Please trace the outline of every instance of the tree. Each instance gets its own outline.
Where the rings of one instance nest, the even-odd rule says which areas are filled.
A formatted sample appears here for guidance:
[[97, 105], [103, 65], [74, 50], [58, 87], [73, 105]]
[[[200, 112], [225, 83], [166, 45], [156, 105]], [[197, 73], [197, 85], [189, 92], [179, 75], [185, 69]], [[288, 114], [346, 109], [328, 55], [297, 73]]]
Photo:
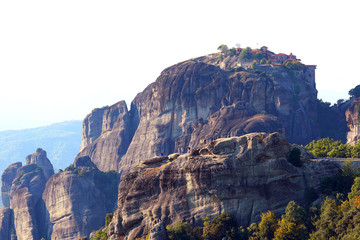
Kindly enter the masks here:
[[228, 213], [225, 212], [211, 220], [208, 219], [210, 218], [204, 218], [203, 239], [206, 240], [214, 240], [221, 239], [225, 236], [228, 240], [237, 239], [239, 238], [239, 233], [235, 223]]
[[360, 85], [357, 85], [356, 87], [350, 90], [348, 94], [352, 97], [358, 98], [359, 96], [360, 98]]
[[274, 234], [274, 239], [277, 240], [286, 240], [301, 239], [306, 239], [304, 238], [303, 238], [301, 232], [301, 228], [293, 222], [288, 221], [285, 219], [281, 219], [279, 226], [276, 230]]
[[193, 235], [193, 229], [190, 223], [186, 222], [178, 222], [171, 226], [170, 225], [166, 226], [166, 227], [168, 234], [170, 240], [182, 239], [187, 240], [191, 240], [195, 239]]
[[311, 234], [310, 237], [312, 239], [326, 240], [331, 239], [337, 239], [336, 226], [336, 225], [339, 220], [339, 208], [336, 202], [336, 200], [331, 200], [327, 198], [324, 202], [321, 207], [321, 211], [320, 218], [315, 222], [316, 230], [316, 231]]
[[259, 60], [263, 59], [263, 55], [264, 57], [263, 53], [259, 52], [255, 54], [255, 58]]
[[301, 206], [297, 205], [294, 201], [290, 201], [287, 206], [285, 210], [285, 214], [283, 215], [278, 228], [275, 233], [275, 239], [303, 239], [307, 238], [308, 234], [306, 226], [308, 220], [306, 212]]
[[113, 213], [107, 213], [105, 219], [105, 227], [107, 227], [110, 223], [113, 217]]
[[261, 216], [261, 220], [258, 226], [259, 231], [259, 235], [260, 239], [266, 240], [270, 240], [273, 239], [274, 235], [275, 232], [278, 226], [278, 220], [275, 215], [274, 212], [269, 211], [266, 213], [262, 213]]
[[228, 49], [227, 45], [223, 44], [219, 46], [218, 49], [219, 50], [224, 54], [226, 55], [228, 53]]
[[228, 50], [228, 54], [231, 55], [236, 55], [236, 49], [234, 48], [232, 48]]
[[253, 54], [251, 53], [252, 49], [250, 47], [246, 47], [248, 48], [242, 50], [240, 54], [240, 58], [243, 59], [249, 60], [253, 58]]
[[257, 66], [257, 61], [256, 60], [252, 60], [254, 61], [252, 62], [250, 67], [252, 70], [256, 70]]
[[296, 148], [293, 148], [290, 152], [288, 157], [288, 161], [296, 167], [301, 167], [302, 163], [301, 158], [300, 160], [301, 154], [301, 153], [300, 149]]
[[286, 220], [294, 223], [298, 225], [303, 224], [305, 224], [307, 218], [306, 213], [306, 211], [299, 205], [297, 205], [295, 201], [290, 201], [287, 206], [285, 210], [285, 215], [282, 216], [282, 218]]
[[355, 196], [360, 196], [360, 177], [356, 177], [354, 180], [354, 182], [352, 186], [351, 187], [351, 191], [348, 195], [348, 199], [351, 200], [353, 200]]

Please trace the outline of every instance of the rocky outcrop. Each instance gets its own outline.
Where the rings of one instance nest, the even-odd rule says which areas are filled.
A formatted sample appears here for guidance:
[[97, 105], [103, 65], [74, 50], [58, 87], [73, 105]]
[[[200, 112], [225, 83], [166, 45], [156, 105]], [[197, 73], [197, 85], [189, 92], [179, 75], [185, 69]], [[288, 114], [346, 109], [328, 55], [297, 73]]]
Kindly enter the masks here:
[[4, 208], [0, 208], [0, 239], [6, 239], [10, 240], [15, 239], [15, 233], [13, 223], [13, 213], [11, 209], [7, 207], [2, 207]]
[[50, 176], [54, 174], [54, 170], [52, 165], [50, 161], [47, 157], [47, 152], [40, 148], [38, 148], [35, 153], [27, 156], [26, 159], [26, 165], [33, 164], [35, 164], [43, 170], [44, 175], [46, 179], [46, 182], [50, 177]]
[[[8, 197], [10, 208], [8, 212], [4, 210], [3, 222], [0, 226], [0, 234], [8, 234], [9, 231], [20, 240], [24, 239], [29, 240], [33, 239], [38, 240], [42, 238], [49, 239], [78, 239], [83, 236], [89, 236], [90, 232], [99, 228], [104, 224], [104, 220], [106, 213], [113, 212], [116, 206], [117, 190], [119, 178], [118, 174], [114, 172], [105, 173], [98, 170], [96, 166], [88, 156], [78, 158], [64, 171], [54, 174], [51, 163], [46, 156], [46, 152], [39, 148], [35, 153], [26, 157], [26, 166], [21, 166], [21, 163], [12, 164], [7, 169], [2, 176], [3, 192], [8, 193]], [[8, 227], [13, 225], [13, 230]], [[9, 219], [9, 211], [12, 215]], [[11, 239], [9, 238], [0, 238], [1, 239]]]
[[92, 168], [97, 169], [96, 165], [91, 161], [90, 157], [86, 156], [82, 157], [80, 157], [76, 159], [75, 160], [73, 164], [74, 168], [80, 169], [83, 168]]
[[128, 110], [125, 101], [121, 101], [111, 106], [93, 110], [85, 119], [83, 123], [83, 127], [81, 151], [78, 157], [89, 156], [101, 171], [117, 170], [119, 161], [125, 154], [131, 140], [132, 124]]
[[22, 168], [22, 163], [20, 162], [16, 162], [7, 167], [4, 171], [1, 177], [1, 192], [3, 205], [6, 207], [10, 207], [10, 192], [13, 180], [15, 179], [17, 172], [17, 171], [21, 166]]
[[262, 133], [253, 133], [238, 137], [217, 139], [195, 149], [192, 154], [184, 154], [172, 161], [157, 162], [151, 165], [139, 164], [123, 177], [119, 187], [118, 207], [108, 228], [109, 239], [118, 239], [123, 236], [132, 239], [146, 235], [160, 219], [166, 224], [186, 220], [196, 225], [205, 216], [213, 217], [227, 211], [240, 225], [247, 226], [253, 222], [260, 220], [260, 214], [270, 210], [278, 214], [283, 213], [288, 202], [293, 200], [300, 204], [304, 205], [306, 201], [305, 196], [306, 191], [311, 188], [318, 190], [322, 176], [323, 177], [335, 174], [341, 169], [338, 164], [326, 161], [313, 162], [302, 158], [303, 164], [299, 169], [286, 161], [292, 147], [283, 136], [277, 133], [270, 134]]
[[169, 239], [166, 228], [165, 224], [161, 221], [157, 222], [150, 231], [149, 238], [149, 240], [167, 240]]
[[14, 224], [18, 240], [29, 240], [33, 239], [35, 240], [44, 237], [42, 229], [44, 225], [43, 218], [45, 212], [43, 202], [41, 197], [45, 187], [46, 179], [42, 170], [37, 164], [29, 164], [31, 165], [26, 165], [18, 169], [16, 177], [13, 182], [10, 193], [10, 207], [14, 212]]
[[116, 173], [103, 173], [98, 170], [88, 157], [76, 159], [73, 166], [65, 171], [57, 173], [49, 179], [42, 197], [48, 212], [46, 221], [47, 239], [78, 239], [82, 236], [88, 236], [94, 230], [96, 230], [103, 226], [106, 213], [113, 212], [115, 206], [117, 189], [118, 178]]
[[[120, 102], [110, 107], [95, 110], [84, 119], [83, 130], [82, 150], [79, 156], [89, 155], [96, 165], [102, 170], [111, 170], [126, 171], [132, 166], [161, 153], [168, 154], [175, 152], [187, 152], [189, 148], [194, 148], [203, 142], [222, 137], [238, 136], [252, 132], [282, 132], [291, 142], [305, 144], [319, 136], [317, 117], [317, 91], [315, 87], [315, 66], [307, 66], [302, 70], [290, 70], [280, 66], [269, 66], [257, 71], [249, 70], [244, 70], [237, 72], [220, 68], [219, 63], [210, 57], [203, 57], [179, 63], [164, 70], [157, 80], [136, 96], [131, 105], [131, 109], [128, 113], [124, 102]], [[114, 112], [118, 113], [113, 117], [108, 117]]]
[[[26, 240], [46, 238], [45, 232], [45, 223], [46, 209], [42, 197], [46, 182], [54, 173], [53, 167], [49, 160], [45, 151], [39, 148], [35, 153], [26, 157], [26, 165], [21, 167], [21, 163], [13, 164], [9, 166], [2, 176], [3, 181], [2, 185], [4, 188], [3, 193], [10, 186], [9, 196], [5, 195], [5, 203], [10, 199], [10, 207], [13, 212], [13, 222], [16, 234], [18, 240], [26, 239]], [[14, 173], [16, 169], [16, 175]]]
[[354, 145], [359, 141], [360, 137], [360, 98], [354, 99], [350, 106], [345, 112], [347, 124], [349, 129], [349, 131], [347, 134], [347, 143], [353, 145]]

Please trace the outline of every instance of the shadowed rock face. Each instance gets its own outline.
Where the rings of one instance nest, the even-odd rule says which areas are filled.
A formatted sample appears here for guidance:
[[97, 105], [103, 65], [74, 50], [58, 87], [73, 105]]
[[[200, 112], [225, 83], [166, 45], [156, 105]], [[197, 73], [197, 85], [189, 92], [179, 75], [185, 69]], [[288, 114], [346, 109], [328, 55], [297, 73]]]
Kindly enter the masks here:
[[46, 236], [42, 235], [44, 226], [43, 217], [45, 213], [44, 205], [41, 197], [45, 187], [46, 179], [42, 170], [37, 164], [30, 164], [22, 167], [17, 170], [17, 175], [12, 184], [10, 195], [10, 207], [14, 212], [14, 224], [18, 240], [39, 239]]
[[14, 239], [12, 238], [14, 235], [13, 216], [13, 212], [10, 208], [6, 207], [2, 207], [4, 208], [0, 208], [0, 239]]
[[[166, 224], [184, 220], [197, 224], [205, 216], [215, 216], [227, 211], [241, 225], [246, 226], [255, 221], [259, 221], [261, 213], [270, 210], [278, 214], [283, 213], [288, 202], [293, 200], [300, 204], [305, 204], [305, 191], [309, 188], [319, 189], [321, 177], [336, 174], [340, 169], [339, 165], [335, 163], [322, 161], [318, 162], [303, 159], [303, 166], [299, 168], [293, 166], [286, 159], [292, 147], [283, 136], [278, 134], [254, 133], [242, 136], [216, 140], [198, 147], [192, 154], [183, 154], [171, 162], [158, 162], [151, 165], [141, 164], [135, 167], [123, 177], [119, 187], [118, 206], [113, 219], [108, 228], [108, 234], [113, 240], [125, 235], [130, 239], [146, 235], [158, 220], [160, 219]], [[304, 157], [312, 154], [303, 154]]]
[[[118, 174], [115, 172], [106, 173], [100, 172], [88, 156], [77, 158], [71, 166], [66, 170], [53, 175], [48, 180], [44, 173], [43, 166], [47, 173], [53, 173], [52, 165], [46, 157], [46, 152], [39, 148], [35, 153], [27, 157], [27, 161], [25, 166], [21, 166], [21, 163], [12, 164], [7, 169], [2, 176], [3, 184], [3, 192], [7, 193], [10, 209], [0, 213], [0, 236], [8, 236], [9, 232], [15, 236], [15, 232], [18, 240], [38, 240], [43, 237], [46, 239], [78, 239], [83, 236], [89, 236], [90, 232], [103, 226], [106, 213], [113, 212], [116, 206], [118, 179]], [[11, 239], [1, 237], [0, 239]]]
[[4, 171], [1, 177], [1, 181], [2, 201], [4, 206], [6, 207], [10, 207], [10, 192], [13, 180], [15, 179], [17, 172], [17, 171], [21, 166], [22, 168], [22, 163], [20, 162], [19, 162], [11, 164], [8, 168], [7, 167]]
[[[317, 93], [315, 86], [315, 73], [313, 68], [306, 67], [303, 71], [295, 73], [281, 68], [277, 69], [275, 73], [261, 74], [250, 71], [232, 72], [223, 70], [212, 63], [200, 58], [177, 64], [164, 70], [157, 80], [136, 96], [131, 105], [131, 109], [128, 113], [124, 102], [120, 102], [110, 107], [95, 110], [85, 118], [83, 125], [82, 151], [79, 156], [89, 155], [100, 170], [128, 170], [131, 166], [161, 153], [168, 154], [175, 152], [186, 152], [188, 148], [194, 148], [203, 142], [222, 137], [238, 136], [252, 132], [272, 132], [276, 131], [284, 133], [290, 142], [305, 144], [318, 136], [317, 125], [317, 111], [316, 107]], [[114, 112], [118, 113], [113, 117], [108, 117]]]
[[[106, 213], [113, 211], [113, 209], [106, 209], [106, 202], [112, 200], [106, 198], [106, 197], [95, 183], [95, 175], [98, 170], [91, 170], [89, 171], [84, 171], [82, 176], [79, 175], [70, 171], [66, 171], [55, 174], [48, 182], [43, 195], [43, 199], [48, 210], [47, 221], [48, 237], [52, 239], [80, 239], [81, 236], [88, 236], [92, 230], [98, 229], [103, 226]], [[115, 202], [115, 198], [111, 201]]]
[[118, 166], [118, 163], [126, 152], [131, 140], [131, 123], [130, 118], [125, 101], [121, 101], [111, 106], [93, 110], [85, 119], [83, 123], [83, 131], [81, 151], [78, 157], [89, 156], [101, 171], [117, 170]]
[[359, 141], [360, 137], [360, 98], [356, 98], [351, 104], [349, 108], [345, 112], [347, 124], [350, 131], [347, 134], [347, 143], [353, 145], [354, 145]]
[[45, 151], [39, 148], [35, 153], [26, 157], [26, 163], [23, 167], [21, 163], [14, 163], [7, 168], [2, 175], [2, 192], [4, 205], [10, 207], [12, 214], [11, 223], [15, 230], [11, 232], [14, 236], [16, 231], [17, 239], [22, 240], [40, 239], [41, 237], [45, 237], [44, 219], [46, 215], [46, 211], [42, 196], [46, 182], [54, 172], [53, 167], [46, 155]]

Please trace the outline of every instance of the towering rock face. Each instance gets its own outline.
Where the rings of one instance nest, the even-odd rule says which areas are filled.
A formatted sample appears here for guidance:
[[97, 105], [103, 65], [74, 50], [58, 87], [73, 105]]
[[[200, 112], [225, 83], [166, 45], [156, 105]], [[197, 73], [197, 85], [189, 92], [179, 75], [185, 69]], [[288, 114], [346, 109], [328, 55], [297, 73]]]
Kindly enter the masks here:
[[45, 151], [40, 148], [38, 148], [35, 153], [27, 156], [26, 159], [26, 165], [33, 164], [35, 164], [43, 170], [44, 175], [46, 179], [46, 182], [50, 177], [50, 176], [54, 174], [54, 170], [52, 165], [50, 161], [47, 157], [47, 155], [46, 151]]
[[127, 107], [125, 101], [121, 101], [111, 106], [93, 110], [85, 119], [83, 123], [83, 132], [81, 150], [79, 157], [84, 156], [89, 156], [98, 167], [102, 171], [116, 170], [121, 157], [125, 154], [131, 140], [131, 124]]
[[42, 238], [49, 239], [78, 239], [83, 236], [89, 236], [90, 232], [99, 228], [104, 224], [104, 220], [106, 213], [113, 212], [116, 206], [117, 193], [117, 189], [119, 177], [117, 173], [113, 171], [108, 173], [100, 172], [88, 156], [77, 158], [74, 163], [65, 170], [55, 174], [50, 161], [47, 159], [45, 151], [38, 149], [35, 153], [26, 157], [26, 166], [21, 166], [21, 163], [12, 164], [6, 170], [2, 176], [2, 190], [5, 201], [9, 201], [10, 209], [4, 208], [0, 214], [0, 239], [12, 239], [1, 237], [9, 234], [16, 235], [18, 240], [38, 240]]
[[295, 167], [286, 160], [292, 147], [283, 136], [278, 134], [253, 133], [239, 137], [235, 137], [224, 139], [218, 139], [197, 148], [189, 155], [181, 155], [171, 162], [159, 162], [152, 164], [142, 164], [135, 167], [123, 177], [119, 187], [118, 207], [108, 228], [109, 239], [118, 239], [126, 235], [128, 240], [146, 235], [160, 219], [166, 224], [186, 220], [196, 225], [205, 216], [213, 217], [227, 211], [239, 224], [246, 226], [253, 222], [260, 220], [261, 213], [270, 210], [278, 214], [283, 213], [288, 202], [293, 200], [300, 204], [305, 204], [305, 191], [310, 188], [318, 189], [322, 177], [336, 174], [341, 168], [335, 163], [323, 161], [315, 162], [303, 159], [303, 164], [301, 168]]
[[39, 239], [46, 236], [44, 235], [45, 231], [44, 227], [45, 223], [44, 218], [46, 211], [44, 203], [42, 199], [42, 194], [45, 188], [46, 181], [54, 172], [52, 165], [46, 156], [46, 152], [40, 148], [35, 153], [26, 157], [26, 165], [24, 166], [20, 163], [16, 163], [9, 166], [4, 172], [2, 176], [2, 184], [3, 202], [5, 206], [9, 205], [13, 214], [12, 223], [16, 233], [17, 239]]
[[117, 189], [117, 178], [116, 173], [110, 176], [98, 170], [88, 157], [80, 158], [74, 163], [74, 167], [66, 171], [60, 172], [51, 177], [47, 183], [42, 197], [45, 203], [48, 212], [46, 221], [47, 235], [48, 239], [79, 239], [83, 236], [89, 236], [92, 230], [96, 230], [103, 226], [106, 213], [113, 212], [115, 206]]
[[349, 130], [350, 130], [347, 134], [347, 143], [353, 145], [354, 145], [359, 141], [360, 137], [360, 98], [357, 98], [352, 102], [350, 106], [347, 110], [345, 114], [346, 114], [346, 118], [348, 125]]
[[1, 192], [3, 205], [6, 207], [10, 207], [10, 192], [13, 180], [14, 180], [17, 174], [17, 170], [21, 167], [22, 167], [22, 163], [21, 162], [17, 162], [12, 164], [7, 168], [5, 169], [1, 177]]
[[14, 223], [17, 236], [17, 239], [22, 240], [40, 239], [41, 237], [45, 237], [42, 230], [44, 225], [43, 218], [45, 214], [44, 205], [41, 197], [45, 188], [46, 178], [41, 168], [35, 164], [29, 164], [18, 169], [16, 177], [13, 182], [10, 193], [10, 207], [14, 212]]
[[[315, 87], [315, 69], [312, 65], [300, 71], [289, 70], [282, 66], [276, 67], [267, 66], [262, 69], [262, 73], [249, 70], [237, 72], [224, 70], [207, 58], [199, 58], [177, 64], [163, 71], [157, 81], [151, 84], [133, 100], [130, 112], [127, 112], [125, 104], [119, 104], [103, 109], [94, 111], [84, 120], [83, 149], [79, 156], [89, 155], [96, 165], [102, 170], [127, 170], [131, 166], [160, 153], [185, 152], [188, 148], [194, 148], [205, 140], [207, 141], [221, 137], [238, 136], [252, 132], [282, 132], [292, 142], [305, 144], [319, 135], [316, 121], [317, 117], [317, 91]], [[107, 118], [110, 112], [116, 111], [125, 113], [117, 115], [117, 124], [113, 123], [113, 118]]]
[[7, 207], [2, 207], [4, 208], [0, 208], [0, 239], [6, 239], [10, 240], [15, 239], [15, 233], [13, 223], [13, 213], [11, 209]]

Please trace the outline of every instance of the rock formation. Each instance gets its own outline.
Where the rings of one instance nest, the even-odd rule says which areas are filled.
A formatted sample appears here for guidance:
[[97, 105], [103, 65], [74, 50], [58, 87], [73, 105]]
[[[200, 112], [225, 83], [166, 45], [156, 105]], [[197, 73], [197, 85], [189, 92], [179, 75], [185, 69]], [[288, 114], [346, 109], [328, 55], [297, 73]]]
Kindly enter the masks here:
[[40, 148], [38, 148], [35, 153], [27, 156], [26, 159], [26, 165], [33, 164], [35, 164], [43, 170], [44, 175], [46, 179], [46, 182], [50, 177], [50, 176], [54, 174], [54, 170], [52, 165], [50, 161], [47, 157], [47, 155], [46, 151], [45, 151]]
[[305, 193], [310, 187], [318, 191], [320, 184], [321, 178], [338, 173], [340, 169], [338, 164], [327, 161], [314, 162], [302, 158], [303, 164], [299, 169], [288, 162], [287, 158], [292, 147], [283, 136], [277, 133], [270, 134], [262, 133], [253, 133], [238, 137], [224, 138], [215, 140], [200, 146], [191, 154], [184, 154], [172, 161], [157, 162], [151, 165], [141, 164], [135, 167], [127, 174], [123, 176], [119, 188], [118, 207], [108, 228], [109, 239], [117, 239], [126, 235], [128, 240], [145, 236], [160, 218], [165, 224], [186, 220], [194, 224], [200, 223], [202, 217], [218, 215], [225, 211], [229, 213], [239, 225], [247, 226], [251, 223], [260, 220], [260, 214], [270, 210], [278, 214], [283, 213], [288, 202], [293, 200], [302, 205], [306, 204]]
[[21, 167], [22, 167], [22, 163], [21, 162], [17, 162], [12, 164], [5, 169], [1, 177], [1, 192], [3, 205], [6, 207], [10, 207], [10, 192], [13, 180], [14, 180], [17, 174], [17, 170]]
[[44, 225], [43, 218], [45, 214], [44, 209], [44, 205], [42, 199], [42, 194], [45, 188], [46, 178], [41, 168], [35, 164], [30, 164], [22, 167], [17, 170], [17, 176], [13, 181], [10, 193], [10, 207], [14, 212], [14, 222], [16, 234], [18, 240], [29, 240], [33, 239], [35, 240], [44, 237], [42, 229]]
[[247, 70], [236, 72], [226, 68], [222, 69], [216, 59], [212, 57], [202, 57], [177, 64], [164, 70], [157, 80], [136, 96], [131, 105], [130, 112], [126, 107], [125, 102], [120, 102], [112, 106], [95, 110], [84, 119], [83, 126], [82, 150], [78, 156], [90, 156], [94, 163], [102, 170], [127, 170], [132, 166], [161, 153], [168, 154], [175, 152], [185, 152], [190, 148], [194, 148], [203, 142], [222, 137], [238, 136], [252, 132], [272, 132], [276, 131], [284, 133], [290, 142], [305, 144], [319, 136], [317, 124], [317, 91], [315, 87], [315, 66], [305, 66], [303, 70], [290, 70], [281, 66], [274, 67], [269, 65], [257, 71]]
[[13, 223], [13, 213], [11, 209], [7, 207], [2, 207], [4, 208], [0, 208], [0, 239], [6, 239], [10, 240], [15, 239], [15, 233]]
[[[46, 221], [47, 225], [47, 239], [62, 239], [67, 240], [74, 239], [78, 239], [82, 236], [88, 236], [94, 230], [98, 229], [103, 226], [106, 213], [112, 212], [116, 199], [116, 182], [114, 185], [114, 194], [112, 198], [103, 191], [106, 186], [112, 184], [108, 179], [103, 177], [102, 173], [98, 170], [91, 167], [85, 166], [91, 164], [87, 163], [80, 166], [56, 174], [47, 182], [43, 197], [48, 213]], [[117, 181], [116, 173], [113, 180]]]
[[354, 145], [359, 141], [360, 137], [360, 98], [356, 98], [358, 99], [354, 99], [349, 108], [347, 109], [345, 114], [348, 125], [349, 130], [350, 130], [347, 134], [347, 143], [353, 145]]
[[89, 156], [101, 171], [117, 170], [119, 161], [126, 152], [131, 140], [131, 124], [129, 115], [125, 101], [121, 101], [111, 106], [93, 110], [85, 119], [83, 123], [83, 128], [81, 150], [80, 156]]
[[[104, 224], [104, 220], [106, 213], [113, 212], [116, 206], [118, 180], [118, 174], [115, 172], [104, 173], [99, 171], [96, 166], [88, 156], [77, 158], [72, 165], [65, 170], [53, 175], [54, 171], [45, 151], [41, 149], [37, 149], [35, 153], [26, 157], [26, 166], [21, 166], [21, 163], [16, 163], [11, 165], [7, 168], [2, 176], [2, 188], [4, 203], [9, 202], [10, 209], [4, 207], [0, 215], [0, 236], [11, 234], [19, 240], [25, 239], [29, 240], [33, 239], [38, 240], [43, 237], [46, 239], [78, 239], [83, 236], [89, 236], [90, 232], [99, 228]], [[5, 237], [0, 239], [11, 239]]]
[[23, 167], [20, 162], [12, 164], [6, 169], [2, 175], [2, 195], [4, 205], [10, 208], [12, 214], [11, 223], [14, 227], [13, 235], [15, 236], [15, 231], [18, 240], [27, 239], [39, 239], [47, 236], [43, 235], [45, 231], [44, 227], [45, 223], [44, 220], [46, 213], [45, 206], [42, 197], [46, 182], [54, 172], [52, 165], [46, 155], [45, 151], [41, 149], [37, 149], [35, 153], [26, 157], [26, 163]]

